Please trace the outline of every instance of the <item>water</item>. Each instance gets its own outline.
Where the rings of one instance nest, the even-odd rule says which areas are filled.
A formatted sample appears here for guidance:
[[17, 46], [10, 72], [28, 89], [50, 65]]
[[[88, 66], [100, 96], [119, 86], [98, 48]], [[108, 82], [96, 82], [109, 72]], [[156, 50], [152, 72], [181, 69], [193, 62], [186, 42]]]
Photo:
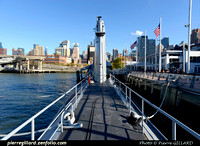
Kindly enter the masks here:
[[[0, 134], [4, 134], [8, 133], [31, 117], [46, 106], [57, 98], [69, 89], [76, 84], [76, 74], [72, 73], [62, 74], [59, 73], [55, 74], [16, 74], [8, 73], [10, 74], [0, 73]], [[70, 96], [66, 96], [65, 98], [60, 101], [47, 112], [41, 116], [40, 120], [36, 120], [36, 130], [48, 125], [65, 101], [65, 99]], [[30, 131], [30, 126], [23, 131]]]

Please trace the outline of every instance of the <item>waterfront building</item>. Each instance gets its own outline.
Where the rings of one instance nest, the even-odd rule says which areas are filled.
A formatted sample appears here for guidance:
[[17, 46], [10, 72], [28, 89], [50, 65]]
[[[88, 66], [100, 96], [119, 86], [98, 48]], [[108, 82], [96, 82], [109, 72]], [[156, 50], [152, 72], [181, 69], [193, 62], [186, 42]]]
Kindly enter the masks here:
[[30, 50], [32, 51], [28, 51], [30, 52], [26, 55], [31, 56], [43, 56], [44, 54], [44, 47], [43, 46], [39, 46], [39, 44], [33, 44], [33, 49]]
[[161, 41], [161, 44], [165, 47], [163, 48], [167, 48], [169, 45], [169, 37], [164, 37]]
[[[183, 72], [186, 72], [188, 63], [187, 61], [188, 59], [188, 52], [187, 47], [188, 49], [187, 43], [185, 46], [185, 50], [183, 44], [184, 43], [177, 45], [169, 45], [165, 50], [163, 44], [161, 47], [163, 51], [161, 53], [161, 65], [162, 69], [160, 70], [183, 70]], [[191, 46], [190, 55], [190, 67], [191, 73], [196, 73], [200, 74], [200, 44], [196, 44], [198, 45], [193, 45]], [[153, 70], [155, 66], [155, 61], [150, 60], [150, 58], [147, 58], [147, 70]], [[143, 70], [144, 64], [143, 62], [139, 62], [141, 63], [137, 63], [137, 69], [142, 70]], [[158, 67], [158, 52], [157, 54], [157, 69]], [[157, 46], [158, 48], [160, 47], [158, 46]]]
[[95, 52], [95, 48], [92, 41], [91, 40], [91, 44], [89, 46], [88, 44], [87, 53], [88, 51], [87, 60], [88, 64], [93, 64]]
[[64, 64], [64, 65], [68, 64], [72, 62], [71, 58], [67, 57], [65, 57], [58, 55], [47, 55], [45, 59], [44, 58], [44, 63], [51, 64]]
[[75, 43], [74, 48], [73, 46], [73, 51], [72, 58], [80, 59], [79, 58], [79, 50], [78, 43]]
[[117, 58], [118, 56], [118, 49], [113, 49], [113, 60]]
[[0, 48], [0, 55], [7, 55], [7, 49], [5, 48]]
[[191, 39], [191, 44], [199, 44], [200, 42], [200, 28], [196, 28], [198, 29], [194, 29], [192, 30]]

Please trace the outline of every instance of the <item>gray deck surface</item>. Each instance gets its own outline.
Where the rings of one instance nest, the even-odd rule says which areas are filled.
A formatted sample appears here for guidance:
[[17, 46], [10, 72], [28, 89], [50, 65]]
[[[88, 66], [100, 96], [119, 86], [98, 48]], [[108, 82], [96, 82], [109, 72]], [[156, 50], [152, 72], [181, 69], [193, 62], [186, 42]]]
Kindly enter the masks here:
[[126, 119], [129, 115], [129, 111], [124, 105], [120, 98], [112, 87], [109, 86], [108, 83], [100, 84], [95, 83], [90, 85], [87, 89], [77, 108], [75, 111], [75, 115], [76, 119], [75, 123], [82, 123], [83, 127], [79, 129], [72, 129], [66, 130], [60, 135], [59, 139], [62, 140], [145, 140], [144, 136], [141, 132], [141, 127], [139, 126], [134, 128], [128, 123]]

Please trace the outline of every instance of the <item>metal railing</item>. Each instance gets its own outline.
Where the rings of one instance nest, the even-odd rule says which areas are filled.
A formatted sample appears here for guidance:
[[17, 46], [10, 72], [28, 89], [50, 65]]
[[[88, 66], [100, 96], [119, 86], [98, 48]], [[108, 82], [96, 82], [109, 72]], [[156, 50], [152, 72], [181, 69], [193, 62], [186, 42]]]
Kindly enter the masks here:
[[[35, 140], [35, 119], [39, 117], [40, 115], [46, 111], [52, 106], [68, 94], [72, 91], [75, 90], [75, 94], [73, 98], [69, 101], [67, 105], [69, 105], [70, 105], [73, 100], [76, 106], [78, 104], [78, 100], [81, 100], [77, 98], [79, 93], [82, 94], [83, 89], [86, 88], [87, 88], [88, 83], [86, 82], [87, 80], [87, 78], [84, 79], [70, 89], [61, 96], [55, 100], [47, 106], [30, 118], [15, 129], [1, 139], [2, 140], [7, 140], [11, 137], [15, 135], [18, 131], [24, 128], [27, 124], [31, 123], [31, 140]], [[51, 125], [56, 119], [60, 114], [62, 112], [62, 110], [59, 114], [46, 129], [43, 133], [44, 134], [47, 130], [51, 128], [50, 125], [51, 127]], [[65, 109], [70, 107], [68, 106], [64, 109], [67, 110]], [[41, 134], [40, 138], [42, 136]], [[79, 91], [78, 90], [79, 88]]]
[[[113, 87], [115, 85], [117, 87], [118, 91], [124, 94], [125, 98], [125, 103], [129, 110], [130, 113], [133, 109], [132, 105], [134, 105], [141, 114], [142, 116], [142, 132], [144, 132], [144, 118], [146, 118], [149, 122], [149, 119], [145, 116], [144, 109], [144, 103], [146, 103], [152, 107], [165, 116], [172, 121], [172, 140], [176, 140], [176, 125], [178, 125], [186, 131], [192, 135], [199, 140], [200, 140], [200, 134], [199, 134], [193, 130], [188, 127], [184, 124], [175, 118], [158, 107], [146, 99], [130, 88], [123, 83], [114, 76], [110, 74], [110, 79], [111, 79], [113, 83]], [[140, 107], [137, 105], [138, 104], [131, 99], [131, 94], [133, 93], [137, 96], [142, 100], [142, 105], [140, 110]], [[125, 91], [124, 93], [123, 89], [124, 87]], [[129, 94], [128, 92], [129, 89]]]

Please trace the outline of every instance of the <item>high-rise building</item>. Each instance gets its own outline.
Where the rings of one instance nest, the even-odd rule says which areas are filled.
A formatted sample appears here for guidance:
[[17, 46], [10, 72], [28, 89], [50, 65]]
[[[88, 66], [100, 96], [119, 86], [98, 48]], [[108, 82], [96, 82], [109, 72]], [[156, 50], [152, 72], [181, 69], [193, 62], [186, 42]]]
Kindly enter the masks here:
[[191, 44], [199, 44], [200, 42], [200, 28], [196, 28], [198, 29], [194, 29], [192, 30], [191, 39]]
[[1, 41], [0, 44], [0, 49], [3, 48], [2, 43]]
[[164, 37], [161, 41], [161, 44], [165, 47], [163, 48], [167, 48], [169, 45], [169, 37]]
[[7, 55], [7, 49], [5, 48], [0, 48], [0, 55]]
[[123, 54], [121, 55], [125, 56], [128, 56], [128, 50], [126, 48], [123, 50]]
[[74, 48], [73, 46], [73, 51], [72, 58], [80, 59], [79, 58], [79, 50], [78, 43], [75, 43]]
[[156, 54], [155, 53], [156, 43], [155, 39], [148, 39], [147, 42], [147, 51], [146, 49], [147, 56], [152, 55]]
[[[144, 58], [144, 54], [145, 44], [145, 36], [140, 36], [142, 37], [138, 37], [138, 45], [137, 43], [138, 51], [138, 59], [143, 58]], [[146, 40], [147, 41], [148, 40], [148, 36], [146, 36]], [[146, 42], [146, 44], [146, 45], [149, 43]], [[147, 45], [146, 47], [146, 51], [147, 49]]]
[[70, 47], [69, 49], [70, 45], [70, 41], [69, 40], [65, 40], [61, 42], [59, 46], [60, 47], [55, 48], [55, 54], [60, 55], [64, 57], [69, 57], [70, 55]]
[[112, 55], [108, 52], [106, 52], [107, 58], [106, 60], [110, 62], [112, 61]]
[[[146, 36], [146, 53], [147, 57], [148, 55], [152, 55], [155, 54], [155, 49], [156, 45], [155, 43], [155, 39], [148, 39], [148, 36]], [[140, 36], [142, 37], [138, 37], [138, 46], [137, 44], [138, 50], [138, 56], [139, 58], [143, 58], [144, 57], [145, 47], [145, 36]]]
[[47, 56], [48, 54], [48, 49], [46, 45], [45, 50], [45, 51], [44, 55]]
[[113, 49], [113, 60], [117, 58], [118, 56], [118, 49]]
[[40, 46], [38, 45], [40, 44], [35, 44], [33, 45], [33, 49], [31, 49], [31, 51], [26, 55], [31, 56], [43, 56], [44, 54], [44, 47]]
[[82, 56], [83, 54], [83, 59], [87, 59], [87, 51], [83, 51]]
[[92, 41], [91, 40], [91, 44], [87, 46], [89, 47], [88, 48], [87, 53], [88, 51], [87, 60], [88, 64], [92, 64], [94, 60], [95, 52], [95, 48]]

